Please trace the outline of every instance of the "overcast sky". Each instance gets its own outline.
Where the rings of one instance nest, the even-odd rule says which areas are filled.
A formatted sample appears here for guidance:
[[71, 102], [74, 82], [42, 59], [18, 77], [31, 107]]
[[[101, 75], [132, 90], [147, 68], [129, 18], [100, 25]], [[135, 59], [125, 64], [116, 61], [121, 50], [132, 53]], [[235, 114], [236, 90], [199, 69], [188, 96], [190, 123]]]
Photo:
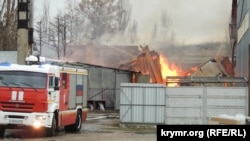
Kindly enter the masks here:
[[[142, 0], [131, 0], [131, 4], [133, 5], [133, 14], [134, 18], [138, 19], [138, 22], [140, 34], [148, 35], [147, 33], [152, 32], [152, 26], [151, 24], [159, 18], [162, 9], [164, 9], [169, 13], [172, 24], [171, 29], [174, 33], [177, 39], [182, 42], [187, 43], [198, 43], [206, 41], [218, 41], [225, 40], [226, 36], [228, 35], [228, 31], [231, 11], [231, 6], [232, 0]], [[145, 36], [143, 40], [147, 40], [148, 36]]]
[[[162, 9], [165, 9], [168, 13], [172, 21], [171, 30], [175, 35], [175, 38], [179, 41], [185, 44], [189, 44], [205, 42], [214, 41], [220, 41], [225, 40], [229, 33], [228, 32], [231, 10], [231, 6], [232, 0], [130, 0], [133, 7], [132, 16], [132, 20], [135, 19], [138, 23], [138, 27], [139, 39], [141, 43], [147, 43], [151, 35], [153, 26], [158, 19], [160, 18]], [[65, 0], [49, 0], [51, 9], [51, 15], [54, 15], [59, 9], [63, 9]], [[43, 9], [39, 6], [41, 6], [43, 0], [35, 0], [35, 10], [39, 12]], [[36, 11], [35, 16], [36, 20], [39, 14]]]

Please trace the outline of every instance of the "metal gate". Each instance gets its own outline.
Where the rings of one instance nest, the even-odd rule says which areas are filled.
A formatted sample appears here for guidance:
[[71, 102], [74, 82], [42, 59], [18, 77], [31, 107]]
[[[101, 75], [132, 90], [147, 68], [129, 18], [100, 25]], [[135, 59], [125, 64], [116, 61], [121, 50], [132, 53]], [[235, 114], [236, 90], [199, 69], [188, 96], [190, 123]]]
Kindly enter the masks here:
[[134, 123], [141, 123], [145, 124], [150, 123], [155, 123], [160, 124], [164, 123], [165, 107], [165, 91], [166, 89], [165, 85], [157, 84], [154, 85], [150, 84], [140, 84], [126, 83], [122, 83], [121, 85], [120, 100], [120, 119], [122, 123], [127, 123], [125, 122]]

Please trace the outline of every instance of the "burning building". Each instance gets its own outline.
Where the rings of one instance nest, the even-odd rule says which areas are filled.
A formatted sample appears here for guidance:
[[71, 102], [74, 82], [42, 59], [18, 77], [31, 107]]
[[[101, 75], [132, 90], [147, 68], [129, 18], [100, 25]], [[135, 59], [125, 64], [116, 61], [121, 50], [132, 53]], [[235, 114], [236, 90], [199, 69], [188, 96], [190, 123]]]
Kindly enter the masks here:
[[[185, 72], [179, 67], [175, 64], [174, 63], [170, 63], [166, 57], [166, 56], [155, 51], [154, 50], [150, 51], [148, 46], [142, 47], [141, 45], [140, 47], [142, 50], [141, 54], [140, 54], [133, 60], [125, 64], [121, 64], [119, 68], [124, 69], [141, 72], [141, 73], [144, 77], [145, 75], [148, 76], [149, 81], [145, 81], [143, 82], [158, 83], [165, 84], [166, 82], [166, 77], [169, 76], [180, 76], [187, 75], [189, 74]], [[140, 79], [141, 75], [137, 78]]]
[[125, 69], [130, 70], [141, 72], [144, 75], [148, 75], [150, 80], [150, 82], [155, 83], [163, 83], [163, 78], [161, 72], [160, 57], [158, 53], [154, 51], [150, 51], [148, 47], [149, 46], [143, 47], [141, 45], [142, 53], [139, 55], [138, 55], [136, 59], [129, 62], [125, 64], [121, 64], [119, 68], [121, 69]]
[[[166, 84], [169, 86], [186, 85], [187, 82], [191, 83], [195, 80], [201, 80], [202, 78], [202, 83], [206, 83], [206, 80], [210, 84], [219, 82], [217, 78], [219, 77], [222, 78], [227, 77], [228, 79], [222, 79], [228, 81], [232, 77], [234, 76], [232, 64], [228, 56], [223, 56], [212, 58], [205, 62], [200, 65], [192, 67], [187, 71], [185, 71], [180, 67], [174, 63], [170, 63], [165, 55], [159, 53], [155, 51], [150, 51], [148, 46], [142, 47], [141, 45], [142, 52], [138, 55], [136, 59], [120, 65], [120, 68], [129, 70], [141, 72], [142, 76], [148, 76], [149, 81], [142, 81], [144, 82], [157, 83]], [[187, 84], [191, 86], [193, 84]], [[139, 75], [138, 79], [141, 77]], [[197, 78], [191, 80], [192, 78]], [[209, 81], [212, 79], [214, 81]], [[136, 81], [139, 82], [141, 81]]]
[[217, 58], [213, 58], [209, 60], [203, 64], [199, 66], [198, 66], [197, 70], [193, 72], [190, 76], [195, 77], [233, 77], [234, 73], [233, 75], [232, 65], [228, 57], [219, 57]]

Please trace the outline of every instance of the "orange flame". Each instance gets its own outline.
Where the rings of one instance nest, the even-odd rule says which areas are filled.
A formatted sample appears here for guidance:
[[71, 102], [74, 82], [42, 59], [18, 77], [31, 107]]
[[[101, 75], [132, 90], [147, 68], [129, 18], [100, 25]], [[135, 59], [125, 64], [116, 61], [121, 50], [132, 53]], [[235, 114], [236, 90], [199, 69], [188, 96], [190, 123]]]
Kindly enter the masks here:
[[[166, 83], [166, 77], [169, 76], [183, 76], [184, 72], [183, 70], [174, 63], [169, 63], [168, 59], [162, 54], [161, 53], [160, 58], [161, 71], [163, 79]], [[166, 85], [171, 86], [173, 86], [171, 87], [178, 85], [175, 83], [170, 83]]]

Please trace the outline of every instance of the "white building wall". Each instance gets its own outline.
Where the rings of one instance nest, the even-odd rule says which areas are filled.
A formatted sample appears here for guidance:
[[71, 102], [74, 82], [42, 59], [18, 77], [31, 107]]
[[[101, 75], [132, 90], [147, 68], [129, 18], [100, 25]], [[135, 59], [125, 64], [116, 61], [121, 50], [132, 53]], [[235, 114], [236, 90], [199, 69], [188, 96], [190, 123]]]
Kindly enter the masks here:
[[0, 63], [3, 62], [13, 63], [17, 63], [17, 51], [0, 51]]

